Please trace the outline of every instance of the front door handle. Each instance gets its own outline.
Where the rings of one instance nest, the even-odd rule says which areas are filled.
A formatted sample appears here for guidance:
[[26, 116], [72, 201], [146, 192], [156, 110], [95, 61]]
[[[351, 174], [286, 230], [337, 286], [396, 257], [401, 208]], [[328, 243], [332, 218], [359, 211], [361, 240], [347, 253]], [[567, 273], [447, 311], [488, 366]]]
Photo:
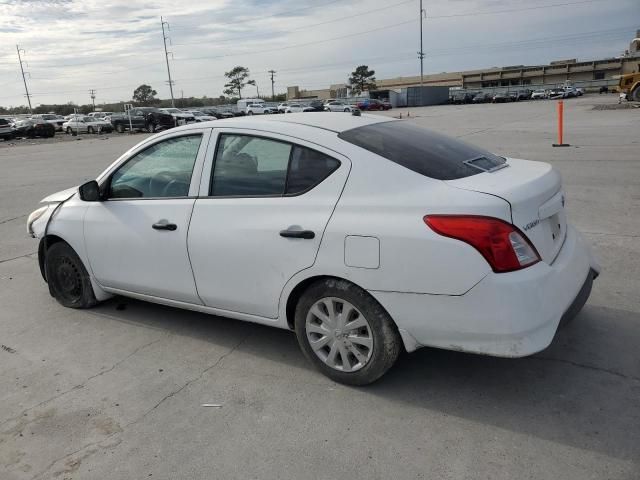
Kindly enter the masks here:
[[315, 236], [315, 232], [308, 230], [290, 230], [289, 229], [280, 231], [280, 236], [287, 238], [313, 239]]
[[173, 231], [177, 230], [177, 225], [172, 223], [168, 223], [167, 221], [161, 221], [152, 225], [152, 228], [156, 230], [164, 230]]

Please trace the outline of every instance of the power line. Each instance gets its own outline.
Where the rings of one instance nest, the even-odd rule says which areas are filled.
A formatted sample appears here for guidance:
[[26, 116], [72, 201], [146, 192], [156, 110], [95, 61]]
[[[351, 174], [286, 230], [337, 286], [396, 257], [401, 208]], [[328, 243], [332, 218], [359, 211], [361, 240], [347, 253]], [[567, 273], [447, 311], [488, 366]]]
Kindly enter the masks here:
[[165, 31], [165, 24], [169, 29], [169, 23], [164, 21], [161, 15], [161, 22], [162, 32], [164, 47], [165, 58], [166, 62], [168, 77], [168, 82], [170, 90], [172, 107], [175, 108], [175, 104], [173, 92], [173, 82], [171, 78], [171, 75], [169, 63], [168, 56], [170, 52], [167, 52], [167, 46], [166, 41], [168, 37], [166, 36]]
[[[328, 5], [345, 1], [343, 0], [331, 0], [321, 4], [315, 4], [297, 9], [290, 10], [286, 10], [275, 14], [264, 16], [260, 16], [259, 20], [262, 21], [266, 19], [289, 15], [302, 11], [308, 10], [310, 9], [324, 7]], [[229, 22], [225, 21], [224, 24], [226, 26], [231, 25], [242, 24], [246, 24], [248, 20], [245, 19], [241, 20], [233, 21]], [[193, 25], [185, 24], [181, 25], [174, 26], [174, 28], [181, 29], [185, 29], [189, 28], [198, 27], [202, 25]]]
[[[400, 2], [380, 8], [357, 13], [357, 14], [345, 16], [335, 19], [312, 24], [309, 24], [293, 28], [287, 28], [286, 33], [309, 29], [315, 27], [343, 21], [381, 11], [387, 11], [392, 8], [415, 1], [413, 0], [404, 0]], [[274, 32], [267, 32], [267, 33], [251, 35], [246, 35], [222, 39], [212, 39], [217, 43], [224, 43], [241, 40], [244, 40], [252, 38], [259, 38], [267, 36], [273, 36]], [[172, 45], [176, 46], [202, 45], [202, 40], [200, 40], [196, 42], [178, 43]]]
[[610, 0], [582, 0], [580, 1], [551, 4], [542, 5], [538, 6], [507, 9], [484, 12], [472, 12], [459, 14], [437, 15], [427, 17], [430, 19], [436, 19], [451, 18], [472, 16], [485, 15], [491, 15], [505, 13], [511, 13], [532, 10], [560, 7], [577, 5], [607, 1]]

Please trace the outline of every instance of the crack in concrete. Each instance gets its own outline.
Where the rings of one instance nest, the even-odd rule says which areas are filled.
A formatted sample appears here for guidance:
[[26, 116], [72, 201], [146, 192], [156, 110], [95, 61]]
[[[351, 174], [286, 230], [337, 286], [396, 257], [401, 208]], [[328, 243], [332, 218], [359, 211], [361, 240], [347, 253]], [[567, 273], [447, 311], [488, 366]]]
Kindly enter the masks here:
[[16, 260], [21, 258], [25, 258], [30, 257], [37, 254], [37, 252], [33, 252], [31, 253], [30, 253], [18, 256], [12, 258], [4, 259], [0, 259], [0, 264]]
[[125, 425], [125, 428], [137, 423], [145, 418], [149, 414], [156, 409], [163, 403], [170, 398], [178, 394], [187, 387], [201, 379], [205, 374], [216, 367], [226, 358], [237, 350], [247, 339], [250, 335], [246, 335], [230, 349], [227, 352], [220, 356], [216, 362], [203, 370], [199, 375], [189, 380], [180, 387], [166, 395], [150, 409], [139, 418], [131, 423]]
[[541, 357], [530, 357], [531, 359], [536, 360], [540, 360], [545, 361], [562, 363], [580, 368], [586, 369], [599, 372], [604, 373], [622, 378], [626, 380], [631, 380], [640, 381], [640, 377], [636, 377], [632, 375], [628, 375], [612, 370], [592, 365], [583, 364], [569, 360], [555, 358], [545, 357]]
[[8, 223], [15, 220], [27, 217], [30, 214], [23, 214], [21, 215], [3, 220], [0, 221], [0, 225], [3, 224]]
[[[112, 371], [120, 365], [135, 355], [142, 350], [160, 341], [163, 338], [159, 338], [138, 347], [120, 360], [115, 363], [110, 367], [85, 379], [83, 382], [55, 395], [52, 397], [24, 410], [14, 417], [1, 421], [0, 426], [3, 426], [12, 421], [18, 421], [26, 414], [66, 395], [71, 392], [84, 388], [88, 382], [94, 379]], [[30, 422], [26, 422], [25, 426], [29, 424]]]
[[[101, 440], [87, 444], [70, 453], [64, 455], [55, 459], [47, 465], [47, 467], [32, 477], [31, 480], [35, 480], [42, 477], [58, 463], [83, 451], [103, 444], [112, 438], [123, 434], [127, 428], [140, 422], [146, 418], [146, 416], [155, 410], [168, 399], [178, 394], [190, 385], [201, 379], [205, 374], [218, 366], [222, 361], [233, 353], [251, 336], [247, 335], [238, 342], [226, 352], [222, 355], [211, 365], [205, 368], [200, 374], [184, 383], [182, 386], [166, 395], [151, 408], [136, 419], [126, 424], [119, 432], [115, 432]], [[99, 450], [95, 449], [82, 457], [83, 459]], [[96, 374], [93, 378], [101, 374]]]

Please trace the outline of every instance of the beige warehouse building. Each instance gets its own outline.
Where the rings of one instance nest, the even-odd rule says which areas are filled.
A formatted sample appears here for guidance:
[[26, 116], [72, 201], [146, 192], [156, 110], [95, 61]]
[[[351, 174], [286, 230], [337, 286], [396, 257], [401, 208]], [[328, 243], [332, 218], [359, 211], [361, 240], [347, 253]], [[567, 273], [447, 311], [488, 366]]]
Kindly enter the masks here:
[[[477, 70], [423, 75], [424, 86], [443, 86], [473, 89], [499, 87], [557, 85], [570, 82], [588, 89], [596, 89], [603, 85], [611, 85], [616, 83], [616, 77], [622, 74], [640, 71], [640, 30], [638, 30], [627, 51], [619, 57], [584, 61], [572, 59], [554, 61], [547, 65], [529, 66], [522, 65], [490, 68]], [[287, 87], [287, 99], [313, 98], [325, 99], [348, 96], [347, 84], [335, 84], [326, 89], [314, 90], [302, 90], [295, 86]], [[377, 79], [376, 84], [379, 90], [392, 90], [420, 86], [420, 76]]]

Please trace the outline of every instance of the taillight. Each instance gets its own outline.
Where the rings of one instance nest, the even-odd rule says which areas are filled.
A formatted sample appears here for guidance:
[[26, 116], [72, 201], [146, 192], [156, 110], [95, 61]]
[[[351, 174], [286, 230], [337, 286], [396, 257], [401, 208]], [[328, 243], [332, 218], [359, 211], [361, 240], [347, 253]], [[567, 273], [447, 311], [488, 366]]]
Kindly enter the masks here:
[[422, 219], [432, 230], [441, 235], [462, 241], [472, 246], [481, 253], [494, 271], [498, 273], [518, 270], [537, 263], [540, 259], [538, 253], [525, 236], [513, 225], [497, 218], [480, 216], [446, 215], [427, 215]]

